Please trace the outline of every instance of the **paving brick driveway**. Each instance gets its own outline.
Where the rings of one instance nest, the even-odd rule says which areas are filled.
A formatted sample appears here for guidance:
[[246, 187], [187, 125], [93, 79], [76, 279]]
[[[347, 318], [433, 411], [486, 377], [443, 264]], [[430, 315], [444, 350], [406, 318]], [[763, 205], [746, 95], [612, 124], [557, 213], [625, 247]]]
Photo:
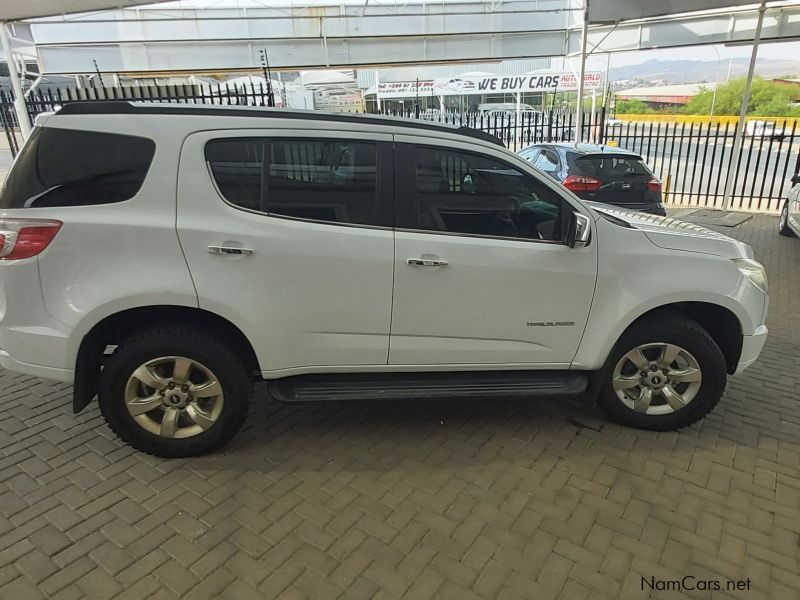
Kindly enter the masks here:
[[[76, 417], [71, 412], [69, 387], [0, 371], [0, 598], [10, 600], [33, 598], [413, 598], [637, 598], [651, 595], [642, 591], [641, 576], [664, 580], [691, 575], [701, 579], [751, 579], [750, 591], [713, 593], [713, 598], [798, 598], [800, 587], [800, 416], [798, 412], [800, 317], [800, 240], [778, 238], [773, 217], [757, 217], [727, 232], [752, 244], [769, 271], [771, 289], [770, 337], [761, 359], [743, 377], [731, 379], [723, 403], [701, 424], [679, 433], [646, 433], [612, 425], [582, 401], [494, 401], [281, 405], [259, 394], [245, 431], [223, 453], [199, 459], [165, 461], [137, 454], [115, 440], [94, 405]], [[673, 598], [681, 594], [655, 592], [654, 597]], [[689, 598], [709, 597], [707, 592], [692, 592]]]

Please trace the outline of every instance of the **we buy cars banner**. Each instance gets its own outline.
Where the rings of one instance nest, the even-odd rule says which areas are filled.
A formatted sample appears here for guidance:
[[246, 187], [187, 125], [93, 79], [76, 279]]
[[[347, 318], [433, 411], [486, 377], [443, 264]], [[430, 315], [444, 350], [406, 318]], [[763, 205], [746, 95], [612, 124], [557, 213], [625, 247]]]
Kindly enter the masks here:
[[[501, 76], [474, 76], [466, 75], [458, 77], [436, 79], [434, 85], [434, 92], [438, 95], [451, 95], [541, 92], [560, 92], [577, 91], [577, 78], [570, 72], [542, 72], [533, 74]], [[583, 85], [586, 90], [599, 89], [601, 80], [601, 72], [586, 72]]]

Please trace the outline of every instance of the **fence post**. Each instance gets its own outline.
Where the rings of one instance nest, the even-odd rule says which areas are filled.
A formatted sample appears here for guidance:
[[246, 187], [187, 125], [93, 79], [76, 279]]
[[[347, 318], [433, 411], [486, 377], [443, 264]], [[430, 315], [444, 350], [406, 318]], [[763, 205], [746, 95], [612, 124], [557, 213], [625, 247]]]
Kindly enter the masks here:
[[600, 110], [600, 119], [598, 131], [598, 136], [597, 143], [601, 144], [605, 144], [605, 138], [606, 116], [606, 107], [602, 106]]

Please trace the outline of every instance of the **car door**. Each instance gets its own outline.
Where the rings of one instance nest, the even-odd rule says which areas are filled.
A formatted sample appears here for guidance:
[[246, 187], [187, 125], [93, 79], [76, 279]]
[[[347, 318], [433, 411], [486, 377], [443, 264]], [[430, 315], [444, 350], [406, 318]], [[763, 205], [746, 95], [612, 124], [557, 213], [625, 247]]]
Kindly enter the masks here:
[[221, 316], [238, 326], [253, 344], [263, 371], [302, 371], [304, 367], [387, 364], [392, 292], [393, 263], [391, 135], [368, 136], [351, 132], [287, 130], [205, 131], [187, 137], [181, 153], [178, 193], [178, 233], [202, 308]]
[[395, 285], [389, 360], [392, 365], [523, 365], [564, 368], [573, 360], [585, 326], [595, 285], [597, 269], [597, 242], [582, 248], [569, 248], [562, 241], [573, 206], [550, 184], [545, 184], [523, 160], [487, 148], [476, 152], [475, 145], [448, 141], [446, 145], [433, 145], [430, 139], [395, 135], [396, 179]]

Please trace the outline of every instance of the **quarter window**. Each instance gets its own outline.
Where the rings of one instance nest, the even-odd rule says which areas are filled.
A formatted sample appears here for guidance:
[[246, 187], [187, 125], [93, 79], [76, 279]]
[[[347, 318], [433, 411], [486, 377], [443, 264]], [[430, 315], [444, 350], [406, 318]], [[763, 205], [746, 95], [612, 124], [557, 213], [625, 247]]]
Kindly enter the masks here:
[[554, 175], [558, 169], [559, 165], [559, 160], [557, 155], [554, 151], [544, 148], [534, 162], [534, 166], [549, 175]]
[[457, 233], [543, 240], [562, 240], [562, 223], [565, 212], [563, 200], [558, 195], [531, 176], [505, 163], [480, 155], [426, 147], [418, 147], [409, 152], [415, 158], [416, 208], [419, 229]]
[[377, 170], [376, 147], [374, 143], [343, 140], [324, 140], [244, 138], [230, 138], [210, 141], [206, 146], [206, 159], [220, 192], [231, 204], [272, 215], [340, 223], [377, 225]]
[[132, 198], [141, 189], [155, 152], [155, 143], [150, 139], [126, 135], [45, 127], [37, 127], [19, 155], [7, 179], [0, 198], [0, 208], [33, 208], [95, 205], [120, 202]]

